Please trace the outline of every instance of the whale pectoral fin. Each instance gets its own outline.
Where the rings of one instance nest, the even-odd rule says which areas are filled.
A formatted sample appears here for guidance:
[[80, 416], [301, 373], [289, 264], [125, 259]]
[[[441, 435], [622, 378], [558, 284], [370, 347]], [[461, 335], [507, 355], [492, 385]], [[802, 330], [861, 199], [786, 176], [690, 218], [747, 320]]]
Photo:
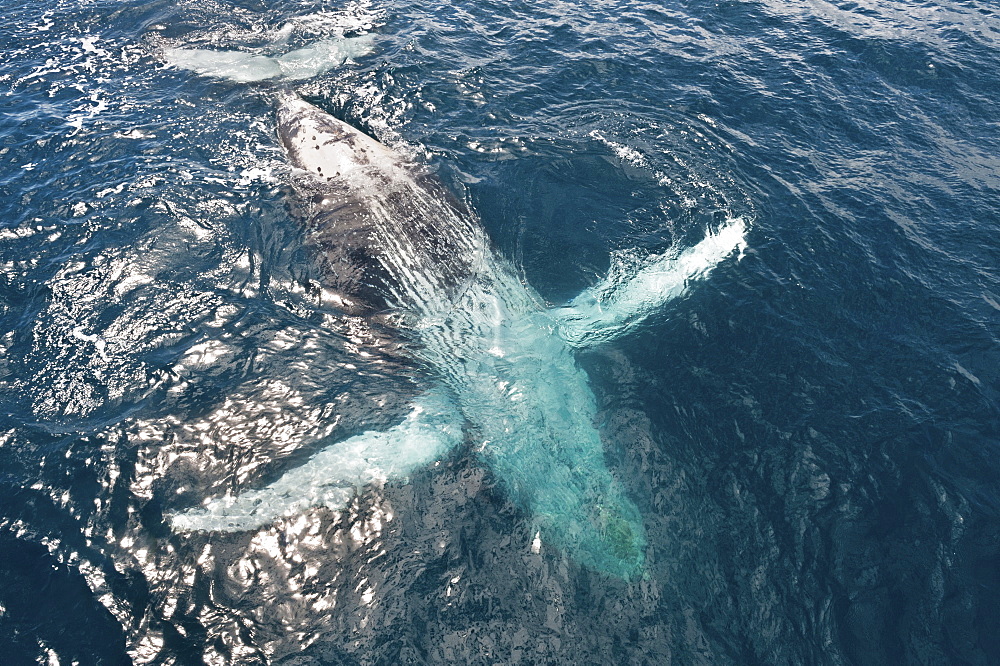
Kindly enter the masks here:
[[435, 391], [422, 396], [404, 421], [384, 432], [368, 431], [339, 442], [318, 453], [303, 465], [288, 472], [270, 485], [235, 496], [213, 499], [203, 506], [168, 516], [169, 523], [178, 531], [214, 531], [231, 532], [255, 529], [282, 517], [291, 516], [316, 506], [324, 506], [333, 510], [343, 509], [353, 497], [358, 487], [372, 483], [403, 479], [416, 468], [438, 459], [461, 442], [463, 418], [443, 392]]
[[236, 51], [224, 51], [205, 49], [177, 48], [162, 48], [162, 56], [167, 64], [177, 68], [190, 70], [204, 76], [229, 79], [240, 83], [255, 82], [275, 78], [281, 75], [281, 67], [275, 58]]
[[741, 257], [746, 247], [747, 226], [742, 218], [730, 219], [719, 231], [707, 233], [704, 239], [679, 254], [668, 253], [654, 258], [629, 276], [614, 271], [597, 285], [586, 290], [566, 305], [549, 311], [550, 316], [556, 321], [558, 333], [568, 344], [577, 347], [586, 347], [616, 339], [629, 332], [669, 301], [683, 294], [692, 281], [705, 277], [720, 263], [735, 252]]
[[227, 79], [242, 83], [255, 82], [279, 78], [290, 80], [299, 80], [314, 77], [351, 59], [365, 55], [371, 51], [373, 39], [369, 34], [365, 36], [323, 40], [276, 57], [230, 50], [219, 50], [176, 47], [166, 47], [161, 50], [162, 57], [171, 66], [196, 72], [201, 75]]

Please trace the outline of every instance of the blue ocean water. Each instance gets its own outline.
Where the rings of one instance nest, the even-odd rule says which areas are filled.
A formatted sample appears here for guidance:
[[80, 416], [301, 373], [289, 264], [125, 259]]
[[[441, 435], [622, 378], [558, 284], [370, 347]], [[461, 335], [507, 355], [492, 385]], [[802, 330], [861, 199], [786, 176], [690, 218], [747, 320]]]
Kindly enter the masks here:
[[[1000, 656], [1000, 410], [997, 403], [1000, 356], [1000, 11], [986, 1], [460, 2], [45, 1], [20, 5], [2, 0], [0, 102], [0, 639], [6, 663], [258, 664], [479, 663], [994, 663]], [[472, 440], [404, 482], [362, 488], [346, 512], [317, 509], [264, 528], [230, 534], [181, 534], [164, 517], [211, 497], [262, 486], [339, 438], [399, 422], [422, 371], [297, 287], [314, 275], [287, 204], [289, 168], [275, 135], [274, 95], [289, 88], [429, 167], [477, 213], [495, 246], [550, 305], [565, 303], [620, 262], [691, 245], [727, 218], [749, 221], [745, 256], [723, 263], [629, 336], [577, 356], [595, 392], [607, 466], [640, 511], [648, 543], [643, 574], [629, 581], [588, 569], [557, 548], [537, 547], [535, 526], [474, 454]], [[371, 51], [303, 79], [235, 82], [169, 66], [164, 48], [213, 49], [276, 56], [326, 40], [371, 36]]]

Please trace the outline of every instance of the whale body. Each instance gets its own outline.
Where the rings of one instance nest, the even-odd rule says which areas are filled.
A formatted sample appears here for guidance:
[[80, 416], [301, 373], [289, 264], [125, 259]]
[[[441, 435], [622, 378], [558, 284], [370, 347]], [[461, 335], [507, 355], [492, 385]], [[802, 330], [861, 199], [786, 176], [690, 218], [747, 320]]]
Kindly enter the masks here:
[[608, 469], [596, 421], [596, 398], [574, 355], [578, 349], [621, 336], [732, 254], [743, 252], [746, 228], [742, 220], [732, 220], [687, 251], [654, 257], [625, 281], [599, 283], [563, 308], [547, 309], [538, 294], [519, 279], [513, 265], [494, 250], [476, 216], [424, 170], [379, 142], [292, 94], [283, 94], [278, 102], [277, 135], [296, 171], [293, 179], [308, 237], [322, 269], [323, 281], [346, 310], [357, 313], [395, 312], [408, 349], [436, 380], [436, 386], [416, 400], [411, 413], [400, 424], [382, 432], [370, 431], [336, 443], [269, 486], [234, 496], [207, 500], [204, 506], [170, 516], [174, 528], [185, 530], [248, 530], [317, 505], [342, 509], [360, 485], [401, 478], [466, 441], [518, 506], [534, 521], [542, 542], [560, 549], [587, 568], [629, 580], [643, 569], [647, 546], [640, 512]]

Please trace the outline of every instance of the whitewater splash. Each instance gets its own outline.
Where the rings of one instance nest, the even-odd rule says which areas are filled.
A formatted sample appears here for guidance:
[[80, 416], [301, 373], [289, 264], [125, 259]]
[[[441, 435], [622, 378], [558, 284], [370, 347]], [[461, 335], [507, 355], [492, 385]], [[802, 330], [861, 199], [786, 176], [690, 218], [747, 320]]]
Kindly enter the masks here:
[[477, 218], [423, 170], [380, 143], [296, 97], [286, 94], [279, 100], [278, 135], [298, 173], [294, 177], [309, 240], [325, 277], [324, 288], [335, 293], [341, 306], [357, 314], [399, 311], [414, 354], [437, 376], [440, 385], [423, 396], [403, 422], [384, 432], [366, 432], [335, 444], [266, 487], [237, 496], [210, 499], [202, 506], [168, 517], [175, 529], [245, 531], [319, 505], [342, 510], [361, 485], [401, 479], [471, 437], [472, 447], [520, 508], [533, 518], [542, 541], [562, 549], [585, 567], [629, 579], [642, 570], [647, 545], [640, 513], [608, 469], [596, 424], [596, 400], [574, 350], [625, 335], [730, 256], [743, 256], [747, 227], [741, 219], [730, 220], [692, 248], [651, 258], [630, 272], [612, 271], [610, 277], [561, 308], [546, 309], [537, 293], [519, 279], [513, 266], [493, 250]]

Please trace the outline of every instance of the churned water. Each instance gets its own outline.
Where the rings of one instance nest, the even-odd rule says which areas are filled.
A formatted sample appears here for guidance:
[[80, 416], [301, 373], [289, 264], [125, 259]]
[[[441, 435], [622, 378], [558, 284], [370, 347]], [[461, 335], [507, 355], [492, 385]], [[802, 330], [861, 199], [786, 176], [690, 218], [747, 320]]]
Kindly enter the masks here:
[[[0, 659], [11, 664], [728, 663], [797, 664], [992, 663], [1000, 659], [1000, 10], [987, 1], [458, 2], [454, 3], [176, 0], [0, 2], [0, 263]], [[530, 455], [490, 465], [474, 413], [454, 444], [404, 477], [359, 484], [337, 502], [295, 502], [295, 483], [282, 490], [290, 515], [228, 531], [184, 531], [170, 520], [222, 497], [263, 497], [343, 441], [405, 426], [432, 379], [398, 329], [405, 313], [356, 318], [315, 295], [321, 277], [293, 211], [292, 172], [275, 132], [275, 99], [289, 89], [432, 170], [454, 197], [476, 211], [494, 250], [544, 306], [586, 312], [605, 284], [658, 285], [647, 269], [662, 257], [680, 262], [739, 221], [741, 250], [699, 272], [641, 321], [575, 353], [604, 455], [573, 472], [613, 483], [642, 547], [629, 572], [594, 565], [572, 547], [572, 534], [551, 539], [508, 480], [523, 472], [534, 497], [545, 497], [547, 482]]]

